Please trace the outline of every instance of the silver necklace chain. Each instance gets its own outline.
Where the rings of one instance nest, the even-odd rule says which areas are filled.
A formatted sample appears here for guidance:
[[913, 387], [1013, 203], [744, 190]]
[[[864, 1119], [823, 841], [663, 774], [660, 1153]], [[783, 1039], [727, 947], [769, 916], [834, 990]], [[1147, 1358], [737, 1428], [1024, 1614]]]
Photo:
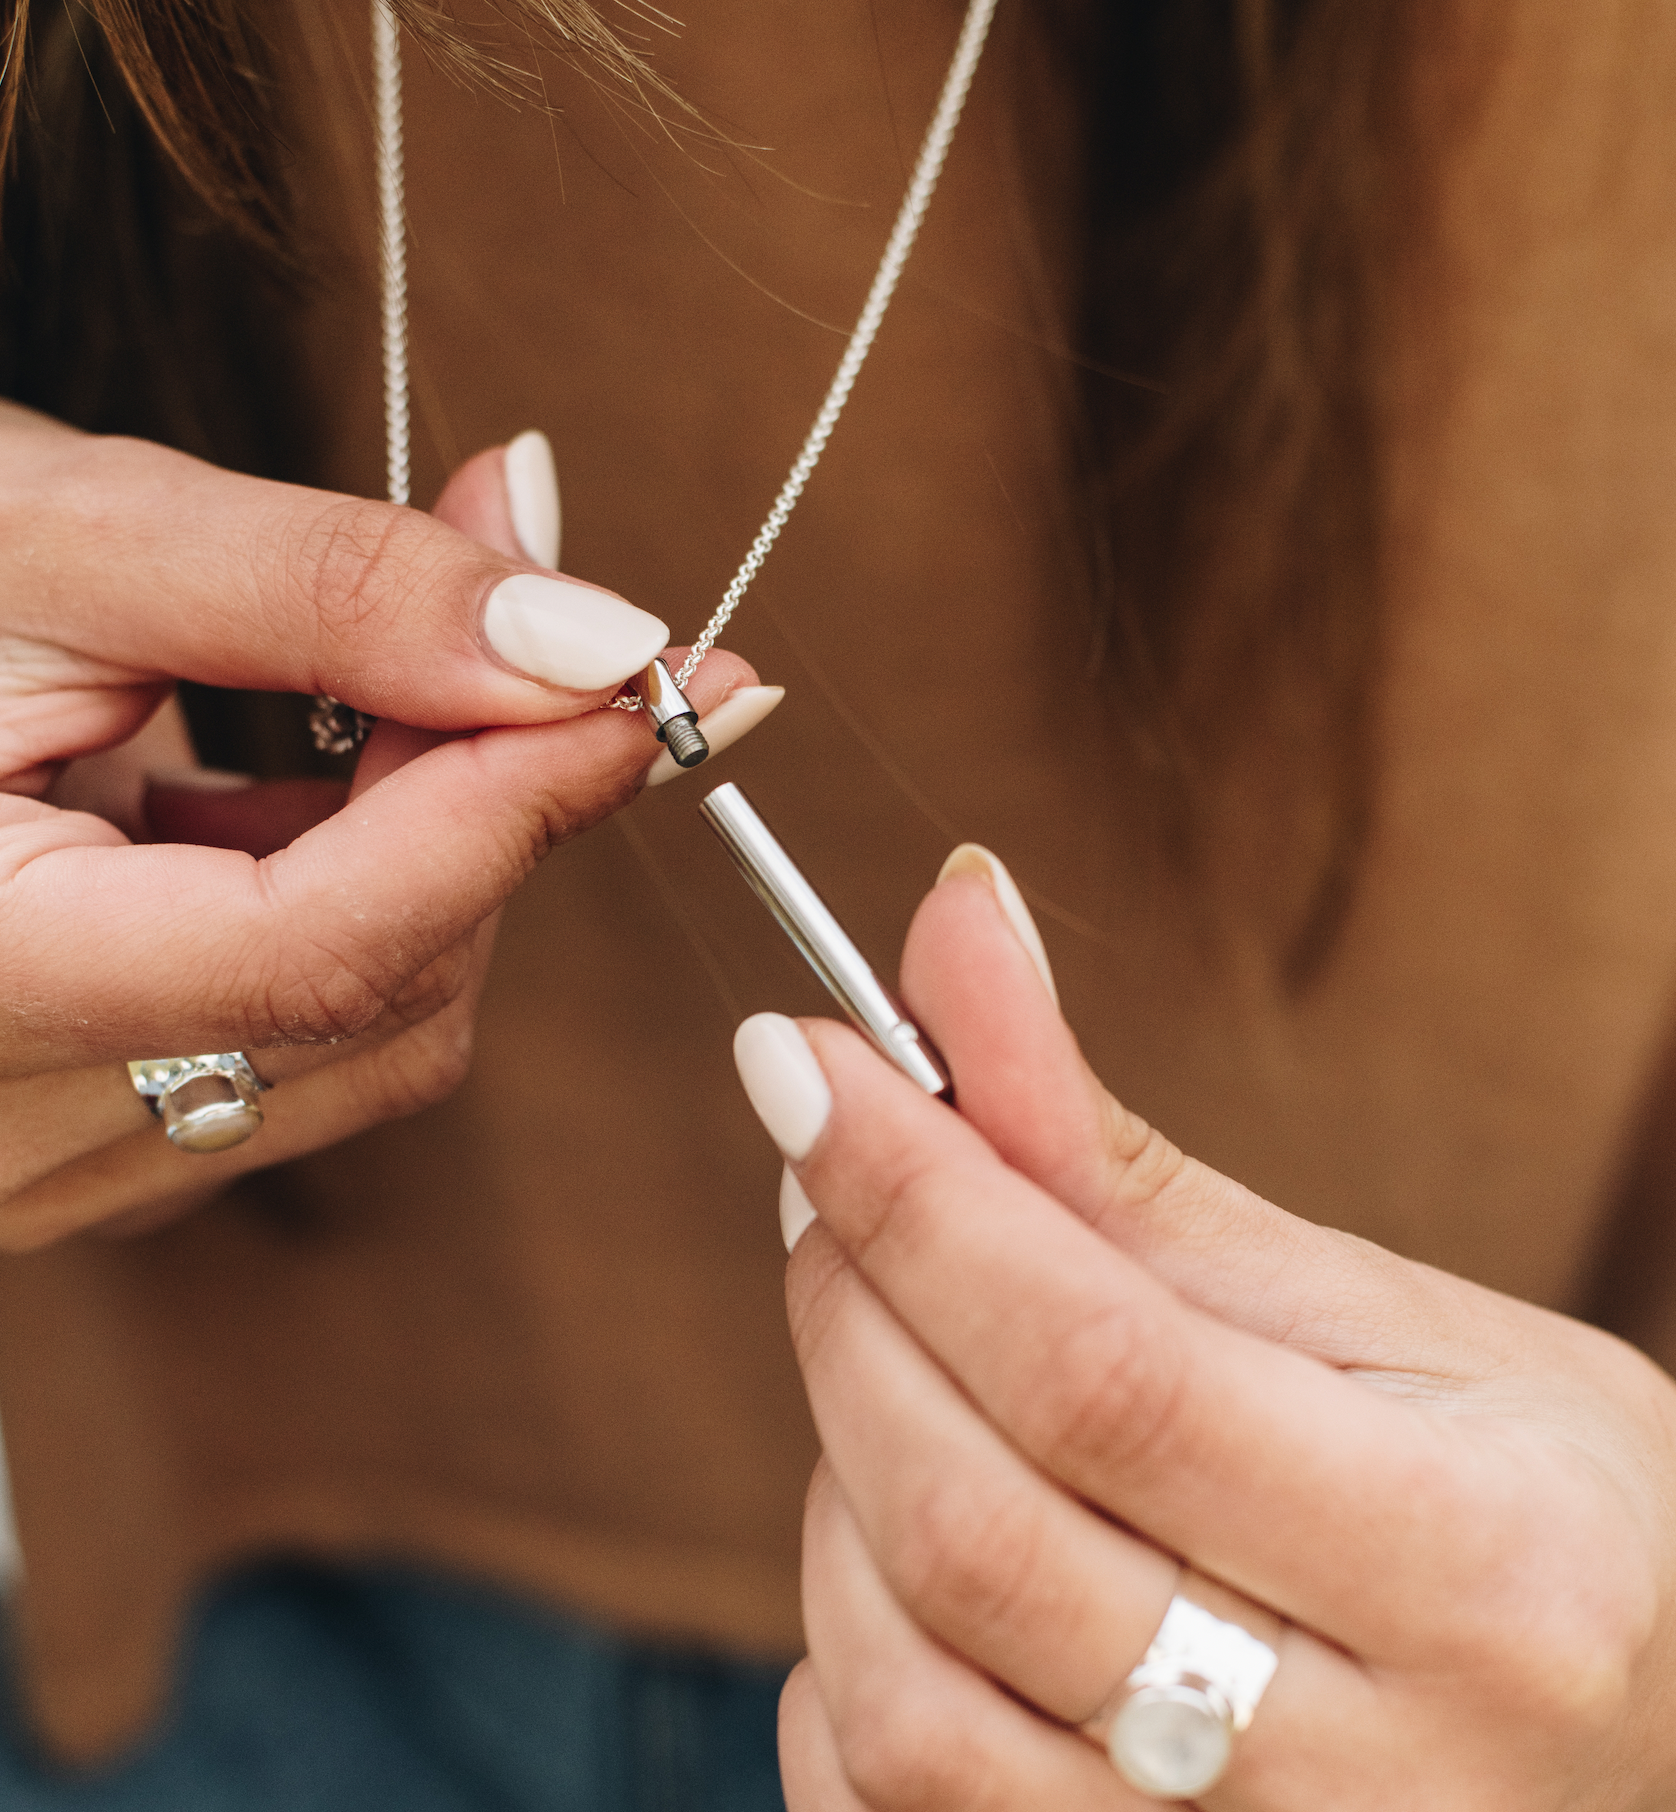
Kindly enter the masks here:
[[[405, 186], [400, 28], [387, 0], [372, 0], [371, 21], [373, 60], [376, 176], [378, 193], [382, 355], [386, 457], [386, 494], [389, 502], [405, 507], [410, 502], [411, 448]], [[329, 694], [316, 694], [308, 722], [315, 749], [334, 756], [348, 755], [364, 740], [373, 720]]]
[[715, 611], [675, 678], [683, 691], [726, 626], [791, 515], [834, 430], [890, 304], [937, 185], [987, 38], [997, 0], [971, 0], [942, 90], [877, 272], [829, 389], [807, 437], [758, 534]]
[[372, 0], [372, 29], [381, 291], [383, 373], [386, 440], [387, 498], [393, 504], [408, 505], [410, 494], [410, 408], [404, 144], [400, 28], [388, 0]]
[[[936, 188], [973, 81], [998, 0], [970, 0], [956, 48], [881, 261], [830, 386], [799, 453], [743, 561], [674, 679], [683, 692], [734, 614], [792, 514], [835, 429], [893, 297]], [[411, 448], [405, 193], [400, 29], [389, 0], [371, 0], [374, 80], [388, 501], [403, 505], [409, 502]], [[322, 696], [311, 719], [317, 745], [334, 753], [345, 753], [358, 739], [365, 720], [336, 701]], [[616, 709], [641, 710], [640, 697], [625, 693], [612, 701]]]

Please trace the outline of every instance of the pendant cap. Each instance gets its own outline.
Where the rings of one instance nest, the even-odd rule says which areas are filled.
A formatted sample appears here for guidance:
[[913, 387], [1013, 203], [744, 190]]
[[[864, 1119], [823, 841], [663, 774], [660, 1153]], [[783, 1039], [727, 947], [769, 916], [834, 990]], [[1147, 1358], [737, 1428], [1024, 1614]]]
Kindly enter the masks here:
[[633, 683], [659, 741], [666, 744], [678, 767], [690, 768], [703, 762], [709, 754], [709, 747], [699, 727], [696, 710], [676, 684], [662, 658], [653, 660]]

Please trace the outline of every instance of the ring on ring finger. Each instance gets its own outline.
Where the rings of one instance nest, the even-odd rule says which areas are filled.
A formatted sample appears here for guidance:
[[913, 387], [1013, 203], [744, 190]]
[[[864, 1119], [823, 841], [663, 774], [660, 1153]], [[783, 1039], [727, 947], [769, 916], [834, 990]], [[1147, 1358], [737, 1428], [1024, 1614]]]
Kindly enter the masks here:
[[184, 1151], [207, 1155], [242, 1143], [263, 1125], [264, 1115], [256, 1097], [267, 1090], [242, 1051], [207, 1055], [129, 1061], [127, 1068], [135, 1089], [161, 1121], [171, 1142]]
[[1249, 1727], [1278, 1664], [1276, 1648], [1282, 1624], [1274, 1613], [1184, 1568], [1164, 1619], [1145, 1656], [1097, 1713], [1079, 1728], [1105, 1748], [1116, 1770], [1134, 1789], [1153, 1799], [1175, 1802], [1193, 1798], [1217, 1784], [1230, 1764], [1235, 1737]]

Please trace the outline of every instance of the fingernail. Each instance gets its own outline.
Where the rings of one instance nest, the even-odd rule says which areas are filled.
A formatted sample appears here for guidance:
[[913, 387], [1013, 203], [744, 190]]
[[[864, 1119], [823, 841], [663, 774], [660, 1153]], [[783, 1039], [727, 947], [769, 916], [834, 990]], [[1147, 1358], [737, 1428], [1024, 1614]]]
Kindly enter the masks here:
[[208, 768], [180, 766], [148, 770], [144, 778], [147, 788], [171, 789], [204, 792], [229, 792], [248, 789], [255, 784], [255, 777], [249, 774]]
[[[718, 754], [741, 739], [765, 719], [783, 699], [785, 688], [777, 686], [745, 686], [737, 689], [710, 713], [699, 720], [699, 728], [709, 745], [711, 757]], [[664, 748], [648, 770], [645, 783], [648, 787], [660, 785], [687, 771], [676, 764], [670, 752]]]
[[807, 1156], [824, 1127], [832, 1105], [831, 1089], [804, 1035], [794, 1021], [780, 1014], [760, 1013], [744, 1021], [735, 1033], [734, 1054], [738, 1073], [755, 1112], [785, 1157], [795, 1162]]
[[561, 541], [561, 505], [553, 452], [547, 437], [538, 430], [528, 430], [509, 442], [504, 455], [504, 479], [513, 526], [522, 551], [534, 562], [547, 568], [557, 568]]
[[1034, 965], [1056, 1007], [1060, 1004], [1056, 986], [1039, 931], [1017, 886], [1004, 864], [993, 853], [975, 843], [965, 843], [953, 850], [945, 861], [937, 877], [938, 883], [955, 876], [972, 875], [984, 880], [989, 884], [1003, 913]]
[[788, 1255], [792, 1252], [803, 1235], [818, 1217], [814, 1208], [795, 1173], [788, 1167], [783, 1169], [779, 1195], [779, 1220], [783, 1239]]
[[488, 643], [501, 658], [520, 672], [559, 685], [585, 691], [614, 687], [645, 666], [668, 644], [668, 629], [659, 619], [611, 594], [572, 581], [533, 574], [517, 574], [501, 582], [489, 596], [483, 629]]

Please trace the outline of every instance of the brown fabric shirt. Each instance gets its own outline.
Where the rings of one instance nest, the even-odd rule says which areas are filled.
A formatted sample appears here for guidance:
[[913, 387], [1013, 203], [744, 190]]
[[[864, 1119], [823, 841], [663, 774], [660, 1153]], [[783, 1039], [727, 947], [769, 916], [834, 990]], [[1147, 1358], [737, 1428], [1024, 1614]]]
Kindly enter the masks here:
[[[1257, 935], [1200, 909], [1160, 856], [1109, 686], [1086, 672], [1087, 612], [1063, 455], [1075, 186], [1062, 96], [1016, 15], [1004, 17], [920, 253], [825, 466], [729, 638], [789, 699], [726, 763], [887, 972], [914, 904], [957, 837], [996, 848], [1034, 897], [1069, 1015], [1108, 1083], [1182, 1145], [1292, 1209], [1537, 1301], [1615, 1317], [1658, 1349], [1669, 1279], [1658, 1154], [1637, 1160], [1676, 980], [1676, 276], [1676, 43], [1658, 8], [1537, 3], [1512, 16], [1476, 125], [1451, 156], [1431, 252], [1400, 274], [1388, 374], [1390, 596], [1374, 831], [1350, 918], [1319, 982], [1287, 996]], [[774, 1158], [734, 1083], [727, 1039], [748, 1010], [823, 1010], [821, 997], [696, 818], [701, 779], [681, 779], [549, 859], [507, 911], [471, 1079], [453, 1102], [273, 1174], [174, 1227], [121, 1244], [89, 1237], [0, 1265], [0, 1397], [29, 1577], [20, 1602], [31, 1693], [42, 1731], [68, 1755], [108, 1750], [155, 1715], [183, 1600], [209, 1570], [270, 1550], [403, 1558], [478, 1575], [653, 1636], [767, 1655], [796, 1652], [798, 1516], [815, 1446], [782, 1324]], [[571, 75], [557, 120], [465, 94], [410, 57], [408, 103], [421, 498], [459, 458], [532, 425], [552, 435], [565, 494], [565, 570], [612, 586], [691, 636], [737, 564], [825, 386], [868, 278], [955, 28], [949, 0], [866, 13], [706, 0], [659, 59], [679, 88], [773, 156], [671, 147]], [[323, 434], [320, 483], [375, 494], [380, 464], [363, 8], [324, 0], [294, 25], [299, 168], [322, 275], [299, 335]], [[1224, 805], [1230, 832], [1261, 852], [1258, 773]]]

